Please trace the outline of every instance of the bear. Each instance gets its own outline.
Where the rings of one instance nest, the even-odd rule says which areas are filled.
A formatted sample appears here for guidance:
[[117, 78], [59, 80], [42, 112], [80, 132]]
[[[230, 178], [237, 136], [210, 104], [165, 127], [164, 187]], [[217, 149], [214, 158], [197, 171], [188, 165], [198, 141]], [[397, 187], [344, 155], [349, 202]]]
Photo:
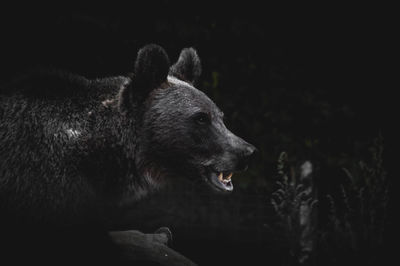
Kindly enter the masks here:
[[[95, 240], [99, 228], [104, 229], [108, 218], [118, 209], [136, 202], [149, 193], [158, 189], [173, 178], [183, 178], [202, 181], [218, 192], [226, 193], [233, 190], [232, 173], [246, 169], [249, 161], [255, 151], [255, 147], [229, 131], [223, 121], [224, 114], [207, 95], [195, 87], [201, 73], [201, 62], [196, 50], [190, 47], [182, 50], [177, 61], [171, 66], [167, 53], [160, 45], [148, 44], [138, 51], [131, 75], [95, 79], [90, 80], [82, 76], [59, 70], [40, 70], [32, 71], [3, 86], [0, 98], [0, 206], [3, 237], [8, 227], [24, 232], [18, 240], [13, 231], [7, 241], [26, 241], [28, 234], [37, 245], [44, 232], [66, 233], [68, 239], [74, 230]], [[90, 254], [88, 246], [97, 241], [81, 241], [81, 246], [72, 240], [79, 254]], [[54, 233], [49, 233], [50, 237], [46, 240], [55, 241]], [[53, 245], [45, 245], [47, 249]]]

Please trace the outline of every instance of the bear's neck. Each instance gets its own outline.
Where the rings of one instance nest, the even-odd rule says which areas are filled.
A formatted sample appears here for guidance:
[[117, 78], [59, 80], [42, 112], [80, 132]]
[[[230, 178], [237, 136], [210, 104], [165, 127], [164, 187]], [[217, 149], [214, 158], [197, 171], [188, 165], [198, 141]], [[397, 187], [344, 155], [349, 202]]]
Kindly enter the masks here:
[[160, 175], [160, 172], [154, 167], [141, 167], [143, 161], [138, 158], [140, 140], [137, 131], [137, 122], [134, 116], [127, 114], [123, 114], [119, 111], [118, 106], [112, 104], [107, 107], [101, 107], [94, 118], [90, 139], [88, 139], [88, 153], [86, 158], [88, 158], [84, 164], [85, 174], [91, 179], [99, 192], [114, 204], [123, 205], [129, 205], [144, 197], [150, 192], [155, 190], [158, 186], [153, 177]]

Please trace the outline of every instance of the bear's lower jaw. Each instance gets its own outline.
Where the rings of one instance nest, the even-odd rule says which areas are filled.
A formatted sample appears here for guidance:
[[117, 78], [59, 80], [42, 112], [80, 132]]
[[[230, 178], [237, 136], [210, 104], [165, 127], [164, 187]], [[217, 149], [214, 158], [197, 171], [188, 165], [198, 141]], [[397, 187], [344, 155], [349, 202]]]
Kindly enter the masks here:
[[214, 172], [210, 172], [208, 177], [205, 178], [206, 182], [214, 189], [219, 192], [229, 192], [233, 191], [233, 184], [231, 178], [233, 174], [232, 172], [225, 174], [222, 172], [218, 173]]

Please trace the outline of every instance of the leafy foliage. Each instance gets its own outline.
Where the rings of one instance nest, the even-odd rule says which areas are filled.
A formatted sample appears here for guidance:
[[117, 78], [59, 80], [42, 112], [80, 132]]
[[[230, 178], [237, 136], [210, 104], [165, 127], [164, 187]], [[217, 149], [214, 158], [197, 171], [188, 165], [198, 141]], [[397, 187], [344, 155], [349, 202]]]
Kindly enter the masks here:
[[[339, 187], [339, 193], [334, 195], [322, 193], [318, 194], [310, 176], [313, 171], [306, 171], [308, 162], [303, 163], [300, 168], [300, 175], [296, 174], [296, 169], [288, 164], [288, 155], [282, 151], [277, 164], [278, 174], [277, 188], [273, 194], [271, 202], [279, 221], [279, 226], [284, 230], [287, 244], [291, 259], [285, 263], [291, 265], [330, 265], [360, 263], [375, 264], [382, 258], [383, 250], [387, 247], [386, 231], [388, 220], [389, 192], [389, 183], [383, 161], [383, 136], [378, 136], [371, 148], [371, 159], [369, 163], [362, 161], [351, 171], [345, 168], [342, 169], [347, 179]], [[318, 199], [327, 200], [329, 211], [326, 218], [322, 217], [325, 213], [321, 212], [318, 217], [328, 220], [327, 224], [317, 223]]]
[[352, 172], [345, 168], [342, 169], [348, 179], [347, 183], [341, 185], [341, 195], [327, 195], [330, 205], [329, 223], [324, 230], [322, 241], [324, 245], [324, 251], [333, 252], [335, 260], [345, 260], [343, 254], [351, 254], [355, 260], [360, 260], [359, 254], [364, 254], [362, 259], [371, 262], [377, 259], [377, 253], [384, 248], [385, 242], [385, 228], [387, 228], [387, 219], [389, 200], [389, 183], [387, 178], [387, 174], [383, 166], [383, 137], [379, 136], [375, 140], [371, 150], [372, 159], [370, 163], [361, 161], [356, 169]]
[[311, 181], [312, 167], [311, 163], [307, 161], [301, 165], [301, 173], [295, 176], [295, 170], [287, 165], [287, 154], [282, 152], [278, 161], [278, 174], [280, 178], [277, 182], [278, 189], [273, 194], [273, 198], [271, 202], [279, 218], [289, 244], [289, 250], [294, 262], [305, 263], [309, 261], [313, 255], [315, 242], [316, 228], [316, 212], [317, 200], [315, 196], [313, 185]]

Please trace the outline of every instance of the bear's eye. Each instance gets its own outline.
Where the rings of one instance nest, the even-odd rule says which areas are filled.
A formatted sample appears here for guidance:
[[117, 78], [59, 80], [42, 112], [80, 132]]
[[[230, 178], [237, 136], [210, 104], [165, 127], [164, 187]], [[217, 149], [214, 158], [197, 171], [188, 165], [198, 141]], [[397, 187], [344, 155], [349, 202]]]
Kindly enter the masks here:
[[210, 122], [210, 118], [208, 114], [203, 112], [200, 112], [194, 115], [194, 119], [196, 123], [202, 125], [209, 124]]

